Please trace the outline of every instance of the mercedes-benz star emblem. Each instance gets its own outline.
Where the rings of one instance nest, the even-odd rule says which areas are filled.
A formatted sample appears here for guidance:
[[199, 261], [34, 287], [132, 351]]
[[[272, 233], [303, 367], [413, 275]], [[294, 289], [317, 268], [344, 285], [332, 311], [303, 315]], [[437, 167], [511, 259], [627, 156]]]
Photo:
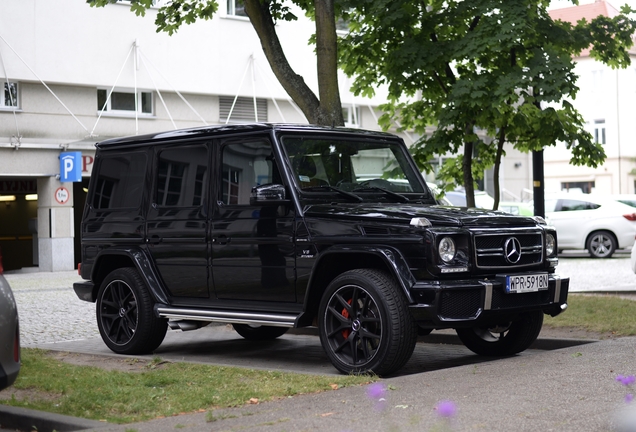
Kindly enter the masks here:
[[518, 263], [521, 257], [521, 245], [518, 239], [514, 237], [510, 237], [505, 241], [504, 248], [504, 254], [506, 259], [509, 263], [514, 264]]

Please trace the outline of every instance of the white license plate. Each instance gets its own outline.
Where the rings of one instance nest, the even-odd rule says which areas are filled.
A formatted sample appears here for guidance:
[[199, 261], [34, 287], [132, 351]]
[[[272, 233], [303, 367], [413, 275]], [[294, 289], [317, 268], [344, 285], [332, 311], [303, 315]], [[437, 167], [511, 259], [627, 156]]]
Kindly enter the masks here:
[[532, 274], [498, 275], [498, 278], [504, 283], [505, 291], [508, 293], [517, 293], [534, 292], [548, 289], [548, 273], [534, 273]]

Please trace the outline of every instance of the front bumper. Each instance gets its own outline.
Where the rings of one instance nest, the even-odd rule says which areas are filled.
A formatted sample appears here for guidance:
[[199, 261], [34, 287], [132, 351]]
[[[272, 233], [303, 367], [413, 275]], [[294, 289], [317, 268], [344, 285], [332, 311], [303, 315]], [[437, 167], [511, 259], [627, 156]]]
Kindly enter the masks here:
[[549, 275], [549, 285], [547, 290], [526, 293], [512, 294], [506, 293], [502, 283], [494, 279], [476, 279], [449, 281], [419, 281], [411, 289], [411, 294], [416, 303], [410, 306], [410, 312], [419, 325], [426, 328], [452, 328], [473, 326], [502, 319], [507, 320], [523, 312], [540, 310], [552, 316], [556, 316], [567, 308], [567, 299], [569, 287], [569, 278], [556, 275]]

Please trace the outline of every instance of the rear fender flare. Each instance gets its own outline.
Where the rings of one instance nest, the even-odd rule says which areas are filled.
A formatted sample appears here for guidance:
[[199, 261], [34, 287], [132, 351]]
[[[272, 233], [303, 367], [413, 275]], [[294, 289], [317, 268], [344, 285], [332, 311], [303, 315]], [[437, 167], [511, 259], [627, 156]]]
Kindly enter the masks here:
[[[168, 298], [157, 273], [145, 253], [141, 250], [134, 248], [117, 249], [109, 248], [99, 253], [95, 260], [95, 264], [92, 269], [91, 279], [95, 284], [95, 290], [97, 291], [107, 274], [116, 269], [125, 266], [116, 264], [108, 264], [114, 258], [121, 263], [122, 257], [126, 259], [135, 267], [146, 284], [155, 302], [164, 304], [168, 304]], [[96, 291], [93, 297], [97, 297]]]

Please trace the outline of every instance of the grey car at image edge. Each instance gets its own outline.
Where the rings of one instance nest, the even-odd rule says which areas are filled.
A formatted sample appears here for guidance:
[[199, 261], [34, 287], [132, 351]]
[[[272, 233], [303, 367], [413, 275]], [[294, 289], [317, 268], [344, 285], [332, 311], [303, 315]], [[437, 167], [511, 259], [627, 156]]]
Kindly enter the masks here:
[[0, 391], [12, 385], [18, 376], [20, 369], [20, 352], [19, 329], [19, 322], [17, 306], [9, 284], [2, 274], [0, 274]]

